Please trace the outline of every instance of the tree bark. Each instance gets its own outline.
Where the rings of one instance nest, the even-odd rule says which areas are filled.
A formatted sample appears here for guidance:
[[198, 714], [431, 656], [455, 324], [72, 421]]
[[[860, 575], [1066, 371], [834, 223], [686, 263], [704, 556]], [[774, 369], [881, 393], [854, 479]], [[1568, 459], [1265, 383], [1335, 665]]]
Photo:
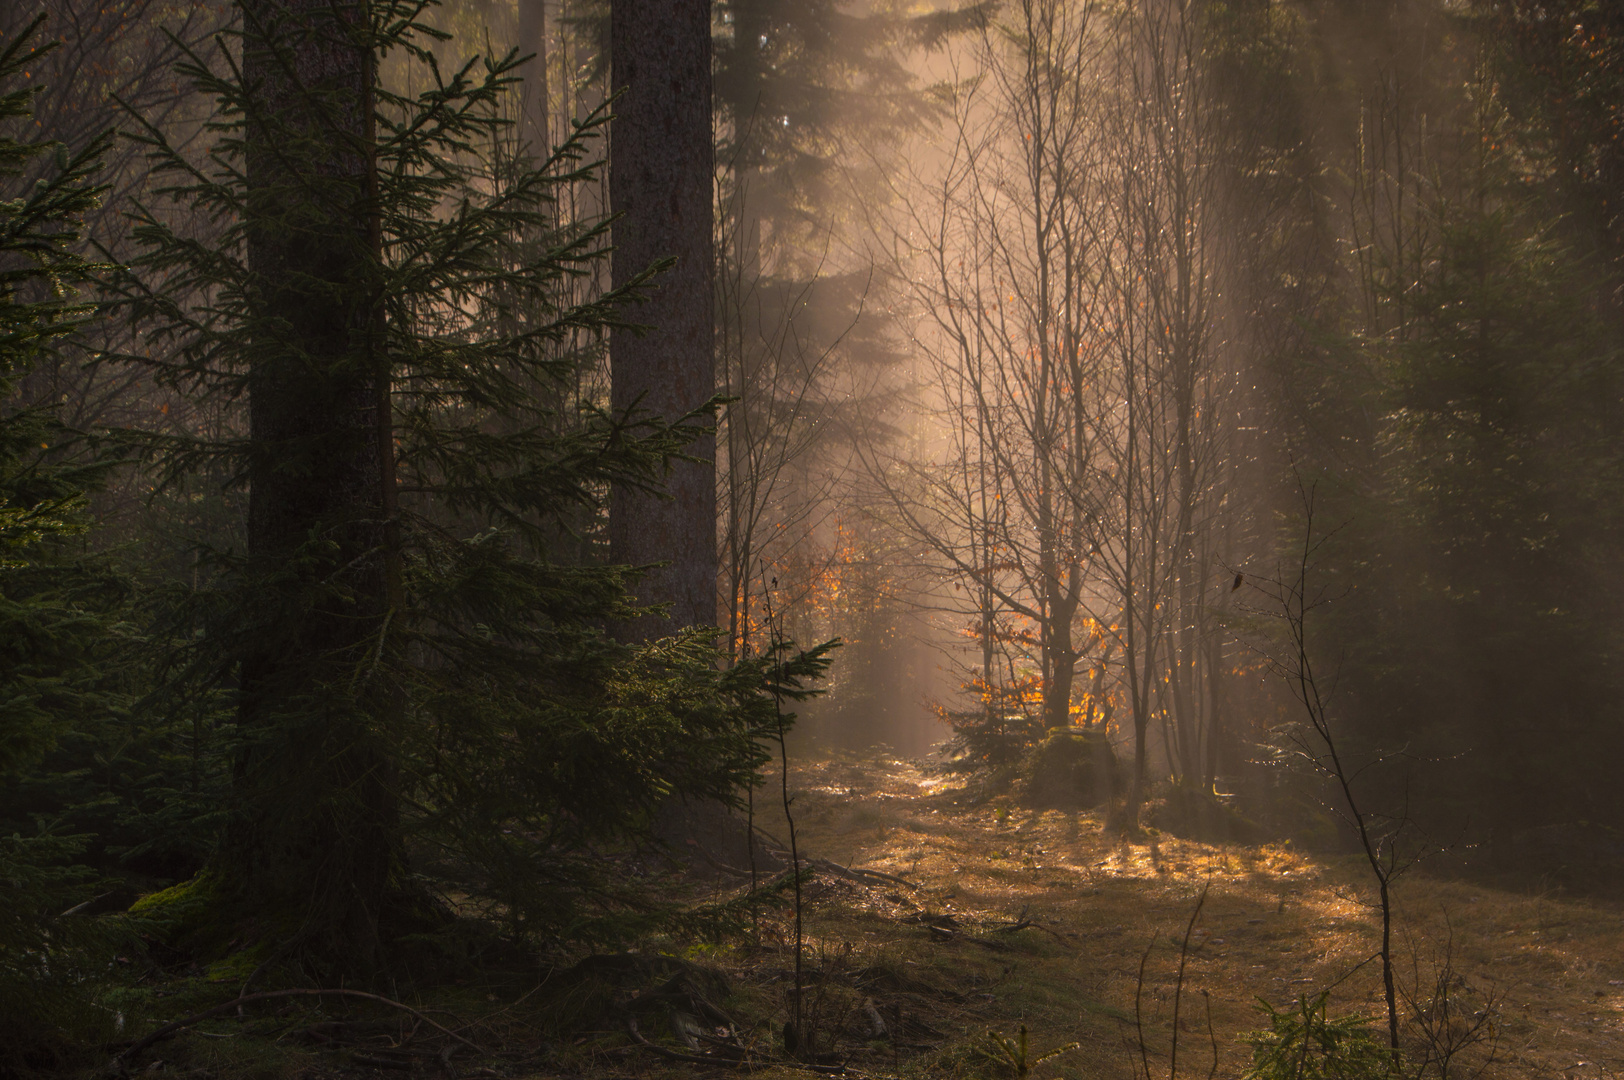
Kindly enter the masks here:
[[548, 80], [548, 57], [545, 0], [519, 0], [519, 35], [518, 48], [521, 53], [533, 50], [535, 54], [525, 67], [524, 79], [521, 96], [521, 141], [529, 144], [532, 155], [539, 159], [544, 158], [551, 148], [549, 123], [551, 107]]
[[292, 919], [305, 950], [345, 972], [370, 973], [378, 961], [380, 911], [399, 862], [394, 787], [381, 733], [390, 710], [380, 666], [391, 608], [398, 604], [399, 570], [393, 551], [393, 468], [388, 375], [374, 279], [381, 248], [375, 204], [372, 103], [373, 63], [363, 0], [243, 0], [243, 74], [249, 108], [246, 125], [248, 260], [254, 290], [254, 353], [248, 373], [250, 440], [246, 616], [254, 627], [241, 661], [239, 721], [245, 744], [235, 772], [237, 810], [216, 863], [224, 885], [263, 928]]
[[[710, 6], [708, 0], [613, 0], [611, 15], [612, 87], [619, 95], [612, 127], [610, 200], [616, 215], [612, 277], [617, 287], [662, 258], [676, 258], [675, 267], [659, 277], [650, 298], [628, 314], [649, 329], [642, 335], [616, 330], [611, 339], [612, 402], [617, 414], [637, 407], [673, 422], [705, 403], [714, 395], [713, 248], [714, 147], [712, 133]], [[716, 624], [717, 560], [714, 437], [702, 437], [686, 451], [702, 461], [675, 462], [668, 473], [668, 501], [623, 488], [610, 492], [610, 559], [631, 565], [666, 564], [646, 572], [637, 594], [642, 603], [669, 604], [668, 615], [638, 619], [622, 631], [632, 640], [649, 640], [688, 625]]]
[[1074, 680], [1074, 668], [1078, 654], [1073, 644], [1074, 639], [1073, 622], [1079, 604], [1075, 588], [1077, 575], [1073, 572], [1069, 584], [1074, 587], [1062, 591], [1057, 582], [1051, 581], [1048, 586], [1050, 594], [1046, 599], [1045, 608], [1048, 624], [1045, 629], [1044, 657], [1048, 670], [1043, 696], [1044, 726], [1049, 729], [1062, 728], [1071, 725], [1071, 703]]

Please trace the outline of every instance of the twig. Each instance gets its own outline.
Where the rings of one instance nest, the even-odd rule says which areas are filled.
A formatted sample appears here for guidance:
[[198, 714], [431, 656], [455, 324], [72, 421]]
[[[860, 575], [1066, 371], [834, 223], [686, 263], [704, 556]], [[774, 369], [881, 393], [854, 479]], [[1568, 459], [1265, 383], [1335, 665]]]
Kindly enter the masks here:
[[[258, 977], [269, 967], [282, 959], [299, 940], [304, 931], [302, 930], [282, 943], [259, 964], [253, 970], [240, 986], [238, 995], [239, 1001], [248, 993], [251, 986]], [[239, 1008], [238, 1015], [242, 1015]]]
[[1286, 622], [1294, 655], [1279, 669], [1291, 681], [1295, 697], [1304, 708], [1310, 726], [1326, 748], [1323, 758], [1304, 747], [1303, 756], [1321, 772], [1335, 781], [1347, 806], [1343, 818], [1352, 825], [1377, 885], [1381, 923], [1381, 965], [1389, 1033], [1389, 1049], [1395, 1070], [1400, 1058], [1399, 1019], [1392, 952], [1393, 882], [1414, 863], [1402, 863], [1397, 850], [1400, 836], [1411, 822], [1407, 815], [1383, 837], [1372, 836], [1369, 814], [1354, 795], [1353, 782], [1367, 766], [1351, 772], [1344, 762], [1329, 719], [1329, 702], [1320, 687], [1308, 648], [1307, 618], [1312, 606], [1308, 599], [1308, 582], [1314, 554], [1337, 530], [1315, 541], [1316, 485], [1304, 486], [1300, 473], [1296, 476], [1303, 513], [1303, 537], [1291, 580], [1277, 583], [1281, 612]]
[[1068, 944], [1067, 938], [1077, 936], [1064, 934], [1029, 917], [1030, 906], [1023, 908], [1016, 921], [1010, 924], [993, 928], [992, 933], [1012, 933], [1029, 928], [1043, 931], [1052, 935], [1063, 945]]
[[459, 1025], [457, 1031], [463, 1031], [480, 1024], [487, 1024], [494, 1019], [503, 1015], [515, 1009], [544, 987], [549, 982], [556, 969], [549, 969], [546, 976], [534, 987], [527, 991], [513, 1002], [496, 1011], [471, 1022]]
[[194, 1015], [165, 1024], [115, 1057], [112, 1063], [114, 1070], [121, 1071], [127, 1061], [166, 1036], [207, 1019], [226, 1013], [245, 1003], [260, 1000], [297, 997], [343, 996], [369, 1000], [407, 1012], [451, 1038], [477, 1051], [478, 1045], [434, 1021], [423, 1013], [407, 1005], [375, 994], [349, 989], [294, 989], [260, 992], [239, 997]]
[[1208, 1080], [1215, 1080], [1219, 1065], [1219, 1047], [1212, 1019], [1210, 995], [1204, 988], [1201, 992], [1204, 1000], [1206, 1017], [1213, 1055], [1213, 1064], [1208, 1076]]
[[1137, 1042], [1144, 1074], [1145, 1080], [1152, 1080], [1148, 1060], [1148, 1051], [1144, 1031], [1142, 1011], [1142, 995], [1144, 986], [1145, 972], [1149, 957], [1154, 946], [1154, 940], [1147, 947], [1141, 958], [1136, 986], [1134, 1019], [1137, 1037]]
[[753, 1061], [746, 1058], [732, 1058], [715, 1055], [692, 1054], [674, 1050], [651, 1041], [641, 1034], [634, 1018], [628, 1018], [628, 1031], [639, 1045], [669, 1060], [720, 1067], [750, 1070], [758, 1068], [787, 1068], [824, 1075], [846, 1077], [852, 1080], [870, 1080], [867, 1076], [843, 1065], [827, 1066], [791, 1061]]
[[1200, 917], [1210, 886], [1210, 881], [1202, 889], [1181, 941], [1179, 962], [1175, 987], [1172, 1027], [1172, 1043], [1170, 1053], [1169, 1080], [1176, 1080], [1176, 1069], [1179, 1033], [1179, 1021], [1190, 941], [1195, 926]]
[[112, 892], [106, 892], [73, 906], [59, 914], [56, 918], [66, 918], [77, 914], [112, 895]]
[[[795, 935], [793, 1019], [787, 1031], [793, 1034], [793, 1041], [798, 1047], [810, 1034], [805, 1031], [802, 994], [804, 941], [803, 936], [803, 895], [797, 831], [788, 784], [789, 772], [785, 721], [781, 693], [784, 638], [779, 623], [775, 622], [770, 590], [764, 590], [763, 601], [771, 634], [776, 669], [772, 692], [776, 722], [776, 739], [780, 753], [781, 771], [781, 800], [788, 830], [791, 867], [794, 873], [794, 925]], [[778, 581], [775, 576], [771, 581], [775, 587]]]

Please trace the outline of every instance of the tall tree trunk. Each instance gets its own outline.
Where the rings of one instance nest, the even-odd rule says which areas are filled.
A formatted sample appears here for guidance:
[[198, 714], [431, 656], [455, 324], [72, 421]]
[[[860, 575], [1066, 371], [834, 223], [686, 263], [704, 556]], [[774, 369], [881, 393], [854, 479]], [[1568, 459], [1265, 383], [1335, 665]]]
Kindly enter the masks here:
[[1209, 709], [1206, 737], [1203, 783], [1207, 790], [1213, 790], [1220, 771], [1223, 758], [1225, 733], [1223, 725], [1223, 642], [1217, 634], [1209, 633], [1203, 636], [1203, 641], [1207, 670]]
[[1074, 572], [1068, 588], [1063, 591], [1058, 582], [1049, 582], [1050, 595], [1045, 606], [1049, 618], [1045, 631], [1045, 658], [1049, 669], [1044, 688], [1044, 726], [1050, 729], [1067, 727], [1072, 723], [1070, 710], [1074, 680], [1074, 669], [1078, 653], [1074, 646], [1073, 620], [1079, 605]]
[[517, 46], [521, 54], [532, 50], [535, 54], [525, 67], [521, 99], [521, 140], [529, 144], [532, 154], [539, 158], [547, 154], [551, 148], [549, 122], [551, 107], [548, 80], [548, 48], [544, 0], [519, 0], [519, 38]]
[[242, 0], [244, 81], [252, 107], [246, 126], [248, 261], [255, 291], [255, 353], [248, 375], [250, 422], [247, 617], [255, 625], [241, 662], [239, 722], [245, 745], [235, 773], [237, 808], [217, 862], [223, 882], [261, 926], [296, 929], [303, 950], [344, 973], [371, 973], [379, 958], [379, 919], [387, 889], [400, 864], [394, 788], [385, 736], [391, 705], [382, 663], [391, 607], [398, 603], [398, 567], [392, 552], [393, 476], [387, 372], [376, 287], [381, 245], [375, 204], [372, 110], [373, 63], [364, 0]]
[[[661, 276], [649, 300], [629, 312], [631, 318], [649, 328], [644, 336], [618, 330], [611, 339], [612, 401], [617, 413], [636, 407], [674, 421], [706, 402], [714, 394], [713, 249], [714, 145], [712, 135], [710, 6], [708, 0], [613, 0], [611, 12], [612, 87], [619, 93], [612, 130], [610, 192], [612, 210], [621, 216], [614, 226], [613, 282], [619, 286], [660, 259], [675, 257], [676, 267]], [[701, 438], [686, 452], [702, 461], [675, 462], [669, 474], [667, 501], [622, 488], [611, 492], [610, 555], [615, 562], [639, 565], [664, 562], [645, 576], [637, 595], [643, 602], [670, 604], [668, 616], [643, 618], [625, 630], [632, 639], [651, 639], [684, 626], [716, 622], [717, 561], [714, 438]]]

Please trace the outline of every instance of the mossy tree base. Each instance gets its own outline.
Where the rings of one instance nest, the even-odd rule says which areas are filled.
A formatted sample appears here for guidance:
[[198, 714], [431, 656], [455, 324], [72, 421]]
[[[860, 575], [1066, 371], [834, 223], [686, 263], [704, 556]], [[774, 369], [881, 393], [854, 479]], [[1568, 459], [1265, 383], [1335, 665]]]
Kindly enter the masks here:
[[1025, 767], [1027, 778], [1024, 800], [1034, 807], [1045, 809], [1080, 809], [1101, 805], [1114, 799], [1121, 789], [1121, 778], [1116, 756], [1104, 731], [1096, 728], [1066, 727], [1051, 730], [1028, 756]]

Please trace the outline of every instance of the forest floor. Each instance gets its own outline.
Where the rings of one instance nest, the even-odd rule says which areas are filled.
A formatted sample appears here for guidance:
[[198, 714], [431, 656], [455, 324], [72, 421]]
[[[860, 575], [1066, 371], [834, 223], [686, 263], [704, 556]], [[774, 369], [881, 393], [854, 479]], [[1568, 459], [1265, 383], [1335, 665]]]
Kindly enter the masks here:
[[[1244, 1033], [1269, 1026], [1260, 1001], [1283, 1009], [1328, 990], [1331, 1015], [1359, 1013], [1386, 1039], [1377, 949], [1380, 924], [1360, 862], [1309, 857], [1284, 845], [1210, 844], [1147, 831], [1135, 842], [1106, 829], [1097, 812], [1033, 811], [1003, 800], [975, 806], [954, 784], [883, 752], [808, 761], [790, 773], [802, 857], [826, 860], [805, 890], [801, 1029], [812, 1043], [812, 1068], [783, 1064], [782, 1032], [794, 999], [792, 912], [784, 907], [764, 917], [752, 942], [674, 949], [680, 967], [641, 966], [632, 982], [594, 991], [559, 979], [514, 1001], [511, 988], [466, 986], [462, 1000], [435, 1003], [487, 1015], [458, 1028], [492, 1053], [436, 1060], [278, 1042], [276, 1050], [220, 1039], [181, 1039], [165, 1068], [202, 1077], [402, 1076], [621, 1078], [730, 1075], [985, 1078], [1017, 1075], [998, 1055], [988, 1033], [1030, 1033], [1032, 1055], [1073, 1042], [1078, 1047], [1033, 1069], [1037, 1077], [1240, 1077], [1252, 1060]], [[1413, 874], [1396, 889], [1395, 945], [1400, 991], [1461, 1032], [1476, 1025], [1480, 1040], [1460, 1049], [1447, 1075], [1576, 1080], [1624, 1075], [1624, 905], [1518, 893]], [[762, 816], [765, 830], [784, 837], [782, 809]], [[744, 1052], [746, 1063], [680, 1061]], [[604, 991], [615, 999], [606, 1011], [584, 1000]], [[634, 1037], [625, 1017], [642, 1017]], [[559, 1018], [578, 1012], [573, 1030]], [[711, 990], [689, 992], [696, 978]]]

